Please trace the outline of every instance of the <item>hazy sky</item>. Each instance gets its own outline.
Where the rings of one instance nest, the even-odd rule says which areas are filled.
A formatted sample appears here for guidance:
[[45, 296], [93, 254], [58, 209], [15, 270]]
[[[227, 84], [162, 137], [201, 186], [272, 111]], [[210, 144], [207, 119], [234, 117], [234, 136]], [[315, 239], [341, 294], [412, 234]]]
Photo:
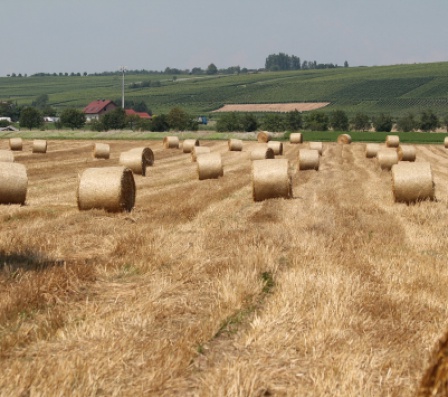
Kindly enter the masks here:
[[2, 31], [0, 35], [0, 77], [12, 73], [32, 74], [39, 72], [88, 73], [117, 70], [122, 66], [132, 69], [163, 70], [167, 67], [183, 69], [198, 67], [205, 69], [213, 62], [219, 69], [237, 65], [249, 68], [263, 68], [267, 55], [282, 52], [306, 60], [343, 65], [346, 59], [351, 66], [448, 61], [448, 0], [183, 0], [0, 0], [0, 10], [2, 17]]

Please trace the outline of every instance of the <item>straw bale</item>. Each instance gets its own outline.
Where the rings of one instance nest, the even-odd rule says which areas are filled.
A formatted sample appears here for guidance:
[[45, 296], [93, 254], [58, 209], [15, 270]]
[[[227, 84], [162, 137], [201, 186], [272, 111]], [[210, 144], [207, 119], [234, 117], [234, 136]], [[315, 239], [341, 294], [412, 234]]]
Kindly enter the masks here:
[[269, 142], [272, 138], [272, 133], [267, 131], [259, 131], [257, 135], [257, 141], [261, 143], [265, 143]]
[[377, 156], [378, 162], [382, 170], [387, 170], [387, 171], [391, 170], [391, 169], [393, 165], [398, 163], [398, 154], [396, 150], [392, 148], [383, 148], [378, 151]]
[[448, 137], [445, 137], [444, 140], [444, 147], [447, 148], [448, 148]]
[[135, 203], [136, 190], [135, 183], [132, 171], [128, 168], [117, 166], [119, 167], [87, 168], [78, 177], [77, 201], [79, 210], [102, 209], [111, 212], [131, 211]]
[[272, 198], [292, 198], [292, 179], [289, 170], [289, 164], [287, 159], [274, 159], [272, 160], [256, 160], [252, 162], [251, 177], [252, 175], [252, 185], [253, 201], [261, 201]]
[[243, 141], [238, 139], [229, 139], [228, 143], [229, 151], [242, 151], [243, 147]]
[[14, 155], [12, 151], [8, 150], [0, 150], [0, 162], [14, 162]]
[[432, 172], [430, 164], [425, 162], [401, 162], [392, 166], [392, 189], [395, 201], [408, 203], [435, 198], [435, 185], [434, 185]]
[[175, 149], [179, 149], [180, 144], [179, 139], [177, 136], [165, 136], [163, 140], [163, 145], [165, 149], [170, 149], [174, 148]]
[[416, 149], [414, 146], [410, 145], [400, 145], [397, 149], [398, 157], [399, 161], [410, 161], [412, 162], [416, 160]]
[[302, 133], [291, 133], [290, 136], [290, 143], [294, 144], [298, 144], [303, 143], [303, 137]]
[[320, 157], [319, 153], [317, 150], [313, 149], [300, 149], [299, 152], [298, 158], [299, 166], [299, 170], [308, 170], [312, 169], [317, 170], [319, 169]]
[[125, 152], [121, 152], [119, 159], [119, 163], [125, 167], [132, 169], [133, 173], [145, 176], [147, 167], [152, 166], [154, 162], [154, 156], [153, 152], [150, 148], [146, 147], [138, 147]]
[[110, 157], [110, 146], [109, 144], [101, 143], [95, 143], [94, 146], [93, 157], [99, 159], [109, 159]]
[[318, 151], [321, 156], [323, 152], [323, 143], [321, 142], [309, 142], [309, 149], [315, 150], [319, 150]]
[[192, 149], [191, 154], [192, 162], [196, 162], [197, 161], [197, 157], [205, 153], [210, 153], [210, 148], [208, 147], [202, 146], [196, 146]]
[[337, 143], [340, 144], [351, 144], [352, 140], [351, 136], [348, 134], [340, 134], [337, 139]]
[[199, 180], [214, 179], [218, 178], [223, 175], [223, 166], [221, 156], [221, 154], [217, 153], [205, 153], [197, 157], [197, 169]]
[[367, 143], [365, 147], [365, 151], [367, 159], [368, 158], [374, 158], [378, 155], [377, 154], [381, 147], [380, 144], [376, 143]]
[[11, 150], [16, 151], [22, 151], [23, 145], [23, 143], [22, 138], [10, 138], [9, 141], [9, 145]]
[[274, 155], [283, 155], [283, 143], [278, 141], [270, 141], [267, 143], [267, 147], [273, 149], [274, 153]]
[[275, 155], [273, 149], [266, 146], [262, 146], [264, 147], [257, 147], [252, 150], [250, 154], [250, 159], [253, 160], [270, 159], [274, 159]]
[[387, 135], [386, 138], [386, 146], [389, 147], [397, 148], [399, 146], [400, 142], [399, 136], [397, 135]]
[[183, 141], [183, 147], [182, 145], [183, 153], [191, 153], [191, 152], [195, 146], [200, 146], [199, 140], [197, 139], [187, 139]]
[[11, 162], [0, 162], [0, 204], [25, 204], [28, 184], [28, 179], [26, 167], [23, 164]]
[[35, 139], [34, 141], [33, 139], [32, 152], [35, 153], [41, 153], [45, 154], [47, 151], [47, 141], [45, 140]]

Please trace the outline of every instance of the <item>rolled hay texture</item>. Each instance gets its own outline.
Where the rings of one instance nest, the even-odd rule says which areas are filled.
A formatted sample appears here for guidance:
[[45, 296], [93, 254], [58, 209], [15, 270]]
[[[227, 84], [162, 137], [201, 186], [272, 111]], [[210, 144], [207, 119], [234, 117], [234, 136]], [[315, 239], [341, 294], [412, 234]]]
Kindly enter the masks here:
[[290, 136], [290, 143], [294, 144], [298, 144], [303, 143], [303, 137], [302, 133], [291, 133]]
[[242, 151], [243, 147], [243, 141], [238, 139], [229, 139], [228, 142], [229, 151]]
[[45, 140], [33, 140], [32, 151], [34, 153], [41, 153], [45, 154], [47, 151], [47, 141]]
[[133, 173], [145, 176], [147, 167], [152, 166], [154, 162], [154, 156], [153, 152], [150, 148], [146, 147], [136, 148], [121, 153], [119, 159], [119, 163], [125, 167], [131, 169]]
[[106, 167], [102, 168], [89, 168], [84, 170], [78, 177], [77, 201], [79, 210], [102, 209], [111, 212], [116, 212], [131, 211], [135, 204], [136, 188], [132, 170], [124, 167]]
[[11, 150], [16, 151], [22, 151], [23, 145], [23, 143], [22, 138], [10, 138], [9, 141], [9, 145]]
[[425, 200], [433, 200], [435, 197], [435, 187], [431, 167], [429, 163], [419, 162], [401, 162], [392, 166], [392, 189], [395, 201], [409, 203]]
[[210, 148], [208, 147], [200, 146], [196, 146], [192, 149], [191, 154], [192, 162], [196, 162], [197, 161], [197, 157], [206, 153], [210, 153]]
[[448, 137], [445, 137], [444, 142], [444, 147], [447, 148], [448, 148]]
[[298, 158], [299, 166], [299, 170], [318, 170], [319, 168], [320, 160], [320, 156], [318, 151], [313, 149], [300, 149], [299, 152]]
[[401, 145], [397, 148], [397, 152], [399, 161], [408, 161], [412, 162], [416, 160], [416, 150], [414, 146], [410, 145]]
[[377, 154], [377, 156], [378, 162], [382, 170], [385, 170], [390, 171], [393, 165], [397, 164], [399, 160], [398, 159], [398, 154], [396, 150], [392, 148], [386, 148], [384, 149], [380, 149]]
[[183, 141], [183, 143], [182, 147], [183, 153], [191, 153], [191, 152], [195, 146], [200, 146], [199, 140], [197, 139], [187, 139]]
[[221, 156], [219, 153], [205, 153], [198, 156], [196, 161], [197, 165], [197, 169], [199, 180], [214, 179], [218, 178], [223, 175], [223, 166]]
[[261, 143], [265, 143], [269, 142], [272, 138], [272, 134], [270, 132], [266, 131], [259, 131], [257, 135], [257, 141]]
[[276, 159], [272, 160], [257, 160], [252, 162], [252, 168], [251, 170], [253, 201], [261, 201], [272, 198], [292, 198], [292, 179], [289, 170], [289, 164], [287, 159]]
[[0, 162], [14, 162], [14, 156], [12, 151], [8, 150], [0, 150]]
[[274, 151], [274, 155], [283, 155], [283, 144], [282, 142], [274, 141], [270, 141], [267, 143], [267, 147], [272, 149]]
[[315, 150], [319, 150], [318, 151], [321, 156], [323, 152], [323, 143], [321, 142], [309, 142], [309, 149]]
[[110, 146], [109, 144], [101, 143], [95, 143], [94, 146], [93, 157], [99, 159], [109, 159], [110, 157]]
[[24, 204], [26, 200], [28, 181], [27, 171], [25, 166], [23, 164], [11, 162], [0, 162], [0, 204]]
[[367, 158], [374, 158], [378, 155], [377, 154], [381, 147], [379, 144], [375, 143], [367, 143], [365, 147], [365, 153]]
[[340, 134], [337, 139], [337, 143], [340, 144], [351, 144], [352, 140], [351, 136], [348, 134]]
[[253, 160], [270, 159], [274, 159], [275, 155], [273, 149], [266, 146], [264, 147], [259, 147], [252, 150], [250, 154], [250, 159]]
[[386, 146], [389, 147], [396, 148], [399, 146], [400, 142], [399, 136], [397, 135], [389, 135], [387, 136], [386, 137]]
[[163, 140], [163, 145], [165, 149], [171, 149], [176, 148], [174, 149], [179, 149], [180, 143], [179, 138], [176, 136], [165, 136]]

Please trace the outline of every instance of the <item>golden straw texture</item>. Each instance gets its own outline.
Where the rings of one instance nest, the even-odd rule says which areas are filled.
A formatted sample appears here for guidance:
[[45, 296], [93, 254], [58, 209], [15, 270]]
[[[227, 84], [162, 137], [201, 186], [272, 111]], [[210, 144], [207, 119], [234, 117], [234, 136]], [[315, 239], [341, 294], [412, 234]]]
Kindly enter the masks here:
[[228, 141], [228, 145], [229, 151], [242, 151], [243, 147], [243, 141], [238, 139], [229, 139]]
[[47, 142], [46, 140], [42, 140], [36, 139], [37, 140], [33, 140], [32, 151], [34, 153], [46, 153], [47, 151]]
[[448, 137], [445, 137], [444, 140], [444, 147], [447, 148], [448, 148]]
[[410, 145], [401, 145], [397, 148], [397, 152], [399, 161], [410, 161], [412, 162], [416, 160], [416, 149], [414, 146]]
[[140, 175], [145, 176], [146, 174], [147, 167], [152, 166], [154, 162], [154, 156], [153, 152], [150, 148], [146, 147], [141, 147], [139, 148], [135, 148], [120, 154], [119, 163], [125, 167], [129, 168], [136, 174]]
[[261, 143], [266, 143], [272, 139], [272, 135], [270, 132], [266, 131], [259, 131], [257, 135], [257, 141]]
[[199, 180], [212, 179], [216, 179], [223, 175], [223, 166], [221, 156], [219, 153], [205, 153], [197, 157], [197, 169]]
[[274, 155], [283, 155], [283, 143], [278, 141], [270, 141], [267, 143], [267, 147], [272, 149], [274, 151]]
[[399, 146], [400, 142], [399, 136], [397, 135], [389, 135], [387, 136], [386, 137], [386, 146], [389, 147], [397, 148]]
[[16, 151], [21, 151], [23, 147], [23, 143], [22, 138], [10, 138], [9, 141], [9, 145], [11, 150]]
[[367, 159], [368, 158], [374, 158], [378, 155], [377, 154], [381, 147], [380, 144], [376, 143], [367, 143], [365, 147], [365, 151]]
[[313, 149], [300, 149], [299, 152], [298, 158], [299, 166], [299, 170], [308, 170], [312, 169], [317, 170], [319, 169], [320, 160], [320, 156], [318, 151]]
[[261, 201], [272, 198], [290, 198], [293, 196], [292, 191], [292, 180], [289, 171], [289, 164], [287, 159], [270, 159], [268, 160], [256, 160], [252, 162], [252, 171], [251, 175], [252, 179], [252, 192], [254, 201]]
[[397, 149], [389, 148], [383, 148], [378, 151], [377, 156], [378, 162], [382, 170], [386, 170], [388, 171], [391, 169], [393, 165], [398, 163], [398, 154], [396, 150]]
[[95, 143], [94, 146], [93, 157], [99, 159], [109, 159], [110, 157], [110, 146], [109, 144], [101, 143]]
[[290, 143], [294, 144], [298, 144], [303, 143], [303, 137], [302, 133], [291, 133], [290, 136]]
[[408, 203], [435, 198], [435, 186], [433, 180], [431, 167], [429, 163], [421, 162], [401, 162], [392, 166], [392, 189], [395, 201]]
[[174, 148], [175, 149], [179, 149], [180, 143], [179, 138], [176, 136], [165, 136], [163, 140], [163, 145], [165, 149], [170, 149]]
[[252, 150], [250, 154], [250, 159], [253, 160], [270, 159], [274, 159], [275, 157], [273, 149], [266, 146], [262, 146], [264, 147], [257, 147]]
[[197, 157], [205, 153], [210, 153], [210, 149], [209, 147], [201, 146], [196, 146], [192, 149], [191, 154], [192, 162], [196, 162], [197, 161]]
[[321, 142], [309, 142], [309, 149], [316, 150], [318, 151], [321, 156], [323, 152], [323, 143]]
[[14, 162], [14, 155], [12, 151], [8, 150], [0, 150], [0, 162]]
[[192, 149], [196, 146], [200, 146], [200, 143], [198, 139], [187, 139], [183, 141], [183, 143], [182, 147], [183, 153], [191, 153]]
[[11, 162], [0, 162], [0, 204], [24, 204], [26, 200], [28, 181], [27, 171], [25, 166], [23, 164]]
[[338, 144], [351, 144], [352, 140], [351, 136], [348, 134], [342, 134], [338, 136], [337, 141]]

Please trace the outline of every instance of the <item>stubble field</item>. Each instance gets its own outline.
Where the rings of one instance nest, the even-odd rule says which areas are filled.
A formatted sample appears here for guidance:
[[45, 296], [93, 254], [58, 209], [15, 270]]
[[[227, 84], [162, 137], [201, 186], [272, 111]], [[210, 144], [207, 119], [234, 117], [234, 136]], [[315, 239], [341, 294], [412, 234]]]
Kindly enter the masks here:
[[[409, 205], [393, 203], [390, 172], [381, 171], [376, 161], [364, 157], [364, 144], [339, 145], [325, 142], [319, 171], [297, 171], [297, 154], [302, 145], [284, 144], [293, 177], [293, 200], [252, 201], [249, 150], [255, 143], [245, 142], [244, 152], [229, 152], [225, 141], [200, 141], [223, 156], [224, 176], [216, 180], [199, 181], [190, 156], [177, 149], [164, 150], [161, 141], [144, 142], [155, 152], [155, 162], [145, 177], [136, 175], [136, 207], [131, 213], [113, 214], [98, 210], [79, 212], [76, 201], [77, 174], [85, 168], [118, 165], [119, 152], [142, 145], [141, 141], [111, 141], [111, 160], [94, 160], [91, 141], [49, 141], [48, 154], [32, 154], [30, 141], [14, 157], [27, 166], [29, 182], [26, 206], [0, 206], [0, 396], [222, 396], [414, 396], [436, 342], [448, 328], [448, 215], [448, 154], [442, 145], [417, 145], [417, 161], [431, 162], [438, 201]], [[6, 141], [1, 141], [0, 149], [7, 149]]]

